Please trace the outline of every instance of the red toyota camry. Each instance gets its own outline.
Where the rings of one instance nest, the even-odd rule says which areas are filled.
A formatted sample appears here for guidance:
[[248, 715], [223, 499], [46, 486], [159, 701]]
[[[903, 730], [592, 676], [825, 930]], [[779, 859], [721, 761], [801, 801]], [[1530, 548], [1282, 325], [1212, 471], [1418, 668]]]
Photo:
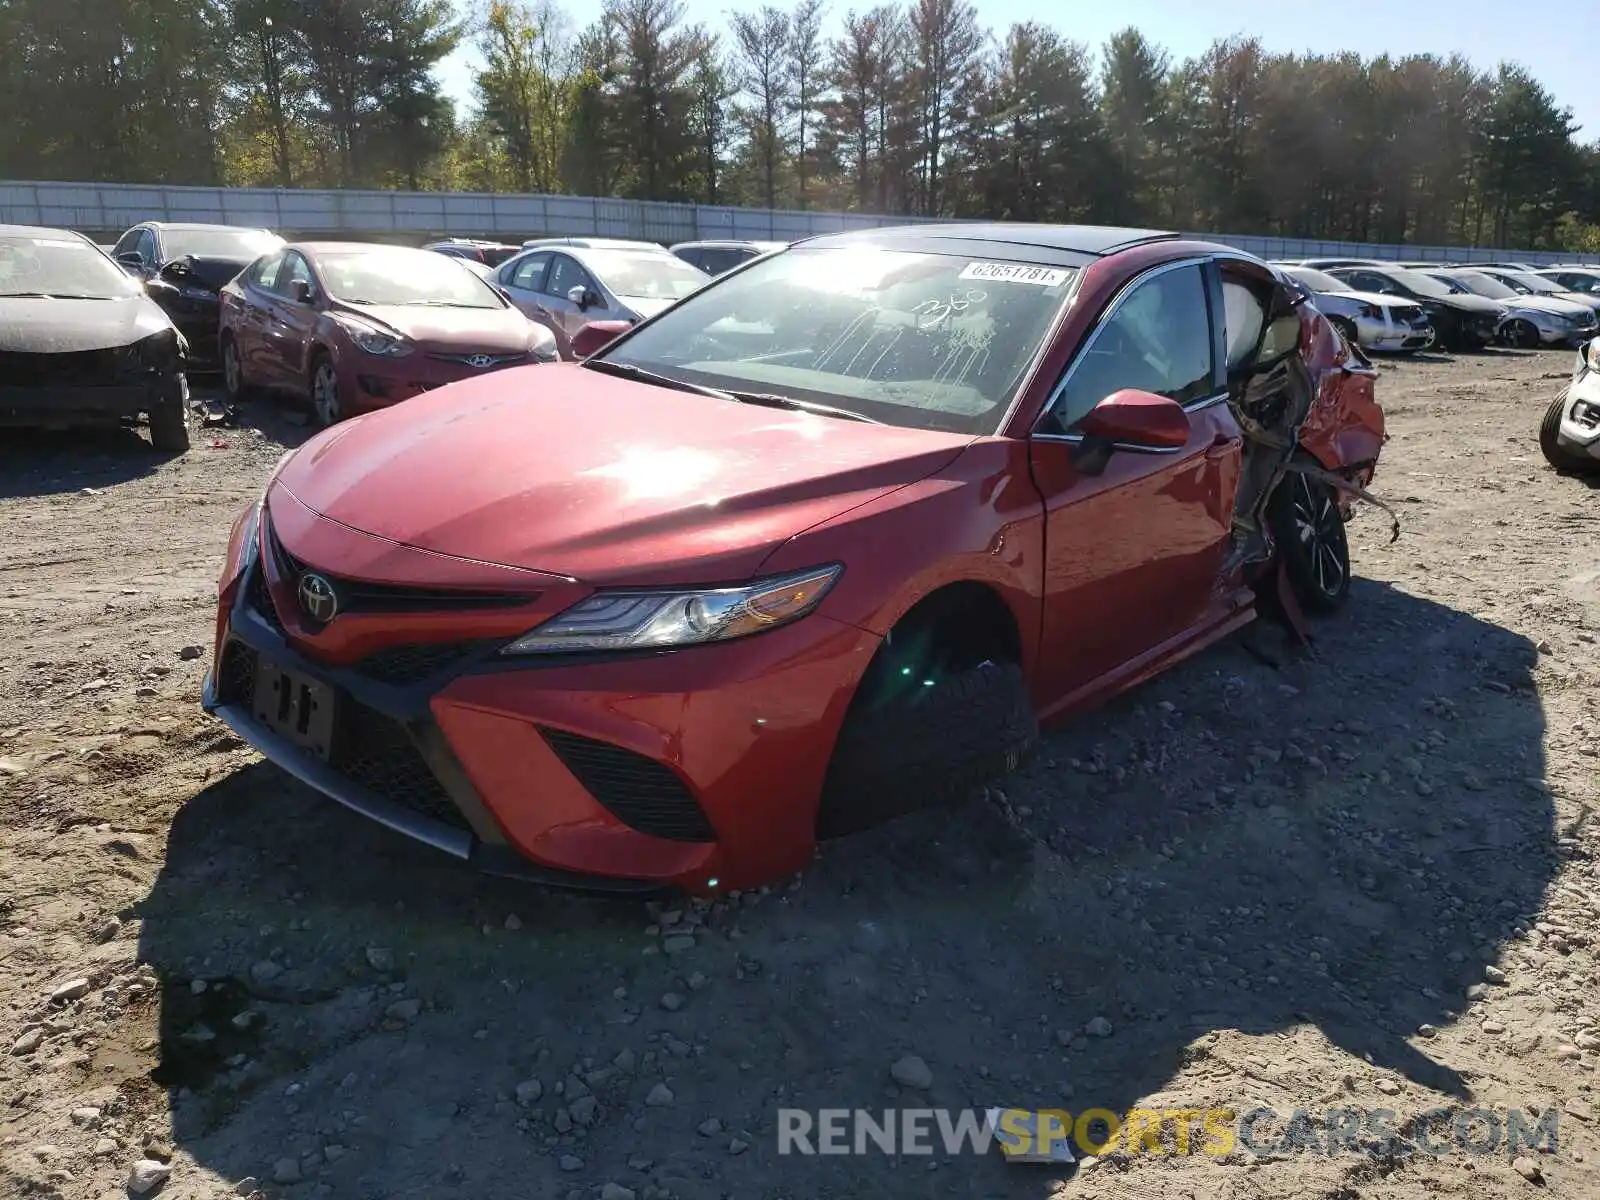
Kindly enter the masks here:
[[965, 225], [899, 228], [821, 237], [749, 263], [632, 330], [583, 329], [576, 341], [605, 347], [582, 362], [497, 372], [337, 426], [288, 457], [230, 536], [205, 703], [273, 762], [341, 803], [487, 870], [616, 890], [742, 888], [803, 866], [817, 840], [962, 795], [1021, 760], [1040, 723], [1122, 691], [1251, 620], [1264, 579], [1285, 580], [1304, 609], [1331, 611], [1347, 598], [1349, 494], [1370, 480], [1384, 436], [1371, 371], [1285, 276], [1236, 250], [1153, 232], [1085, 227]]

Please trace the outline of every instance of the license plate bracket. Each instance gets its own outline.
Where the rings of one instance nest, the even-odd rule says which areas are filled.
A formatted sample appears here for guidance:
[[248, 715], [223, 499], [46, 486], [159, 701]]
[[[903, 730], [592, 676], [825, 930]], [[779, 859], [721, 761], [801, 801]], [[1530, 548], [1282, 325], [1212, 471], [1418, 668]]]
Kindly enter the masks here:
[[304, 674], [283, 668], [265, 659], [258, 660], [252, 707], [256, 719], [277, 735], [325, 760], [331, 756], [336, 722], [337, 700], [335, 689]]

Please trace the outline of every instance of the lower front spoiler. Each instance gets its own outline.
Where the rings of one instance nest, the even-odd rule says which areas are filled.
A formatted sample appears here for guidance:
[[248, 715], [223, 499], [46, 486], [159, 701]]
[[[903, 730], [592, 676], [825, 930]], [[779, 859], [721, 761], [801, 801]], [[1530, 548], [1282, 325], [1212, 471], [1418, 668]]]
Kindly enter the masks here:
[[240, 706], [218, 703], [214, 677], [208, 672], [203, 687], [202, 708], [218, 718], [268, 760], [309, 787], [389, 829], [441, 851], [482, 873], [565, 890], [644, 897], [672, 894], [674, 890], [654, 881], [586, 875], [531, 864], [508, 847], [487, 845], [471, 834], [392, 802], [340, 775], [304, 750], [260, 725]]
[[95, 387], [52, 386], [30, 387], [6, 386], [0, 383], [0, 425], [58, 427], [131, 420], [159, 405], [161, 394], [160, 388], [143, 385]]

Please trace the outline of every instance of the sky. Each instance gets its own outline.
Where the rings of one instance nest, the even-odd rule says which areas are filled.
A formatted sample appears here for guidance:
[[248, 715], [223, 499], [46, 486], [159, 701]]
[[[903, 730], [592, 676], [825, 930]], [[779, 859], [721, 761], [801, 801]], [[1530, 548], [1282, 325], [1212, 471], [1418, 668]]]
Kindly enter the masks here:
[[[1179, 60], [1199, 54], [1216, 39], [1239, 34], [1259, 36], [1268, 52], [1357, 52], [1363, 56], [1461, 53], [1484, 71], [1503, 60], [1526, 66], [1583, 127], [1577, 137], [1586, 144], [1600, 139], [1600, 85], [1596, 81], [1591, 33], [1600, 33], [1600, 18], [1587, 0], [1571, 11], [1590, 11], [1592, 16], [1559, 20], [1536, 6], [1527, 10], [1495, 0], [1342, 0], [1336, 7], [1303, 0], [1235, 0], [1219, 6], [1188, 0], [1117, 0], [1111, 3], [1065, 5], [1059, 0], [982, 0], [978, 7], [982, 23], [997, 31], [1023, 19], [1049, 23], [1074, 39], [1098, 47], [1115, 31], [1133, 24]], [[470, 103], [475, 53], [464, 47], [443, 64], [442, 82], [459, 105]], [[734, 6], [723, 0], [683, 0], [687, 20], [725, 30], [728, 12], [735, 7], [758, 8], [758, 0]], [[598, 17], [602, 0], [564, 0], [562, 5], [577, 28]], [[869, 9], [876, 0], [831, 0], [830, 34], [848, 8]]]

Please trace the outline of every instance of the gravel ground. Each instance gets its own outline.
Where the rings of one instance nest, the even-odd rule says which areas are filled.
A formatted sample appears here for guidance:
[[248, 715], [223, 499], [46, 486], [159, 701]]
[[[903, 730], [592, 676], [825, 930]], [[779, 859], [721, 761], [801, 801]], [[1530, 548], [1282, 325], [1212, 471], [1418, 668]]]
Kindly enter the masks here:
[[[164, 460], [134, 436], [5, 438], [0, 455], [0, 1143], [0, 1196], [159, 1196], [660, 1198], [1117, 1197], [1600, 1196], [1594, 1069], [1600, 1058], [1596, 748], [1600, 746], [1600, 493], [1545, 468], [1535, 442], [1538, 419], [1569, 368], [1568, 354], [1496, 353], [1386, 365], [1380, 391], [1394, 433], [1376, 484], [1404, 522], [1397, 543], [1374, 510], [1350, 526], [1359, 575], [1346, 612], [1321, 624], [1309, 655], [1263, 624], [1048, 738], [1038, 762], [963, 810], [919, 817], [829, 847], [800, 881], [706, 907], [556, 896], [469, 875], [295, 785], [197, 708], [216, 572], [229, 521], [304, 429], [260, 405], [242, 429], [206, 430], [188, 456]], [[1302, 1136], [1271, 1152], [1106, 1153], [1076, 1170], [969, 1155], [780, 1156], [778, 1109], [989, 1106], [1270, 1110], [1256, 1141], [1270, 1151], [1299, 1107], [1326, 1147], [1325, 1109], [1393, 1109], [1403, 1134], [1429, 1109], [1518, 1109], [1559, 1124], [1558, 1150], [1324, 1153]]]

